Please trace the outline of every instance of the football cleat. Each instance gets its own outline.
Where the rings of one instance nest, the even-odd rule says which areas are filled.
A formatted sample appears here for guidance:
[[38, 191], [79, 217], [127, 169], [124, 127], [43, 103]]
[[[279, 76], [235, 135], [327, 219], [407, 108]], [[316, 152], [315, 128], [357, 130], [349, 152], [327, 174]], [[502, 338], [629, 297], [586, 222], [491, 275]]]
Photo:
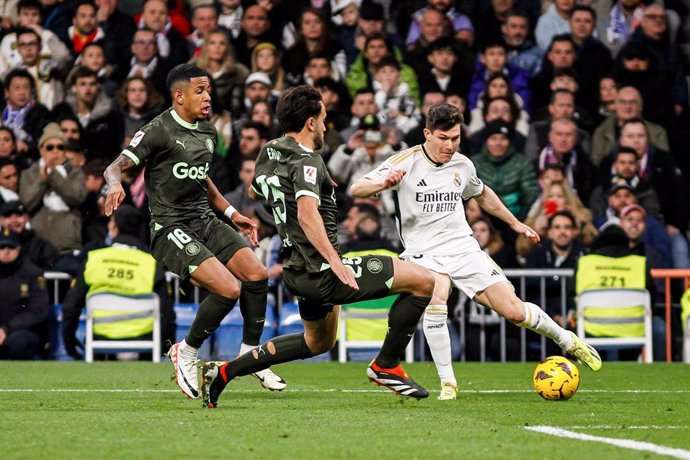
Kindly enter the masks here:
[[284, 379], [276, 374], [269, 368], [251, 374], [253, 377], [257, 378], [262, 386], [267, 389], [273, 391], [281, 391], [286, 388], [287, 384]]
[[428, 391], [419, 385], [411, 379], [400, 364], [393, 368], [381, 368], [373, 360], [367, 369], [367, 375], [370, 381], [387, 388], [399, 395], [420, 399], [427, 398], [429, 395]]
[[602, 366], [602, 361], [597, 351], [581, 339], [574, 333], [571, 332], [574, 340], [573, 344], [566, 352], [575, 357], [583, 364], [593, 371], [599, 371]]
[[171, 346], [169, 350], [168, 355], [171, 360], [174, 367], [174, 380], [183, 393], [188, 397], [194, 399], [199, 397], [199, 385], [198, 381], [197, 360], [184, 357], [180, 352], [180, 348], [182, 345], [182, 341]]
[[455, 400], [459, 391], [458, 386], [450, 381], [443, 382], [441, 391], [437, 399], [440, 400]]
[[221, 361], [210, 361], [212, 362], [207, 362], [202, 365], [202, 377], [203, 381], [201, 391], [204, 407], [211, 408], [216, 408], [219, 396], [227, 385], [227, 381], [224, 377], [225, 371], [225, 366], [229, 363]]

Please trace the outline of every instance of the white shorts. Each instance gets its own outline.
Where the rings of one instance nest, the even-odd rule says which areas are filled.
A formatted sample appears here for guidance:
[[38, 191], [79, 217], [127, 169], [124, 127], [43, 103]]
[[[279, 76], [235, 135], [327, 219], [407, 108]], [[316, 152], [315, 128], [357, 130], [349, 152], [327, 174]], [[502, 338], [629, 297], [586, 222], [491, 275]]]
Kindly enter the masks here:
[[438, 273], [449, 275], [454, 285], [465, 293], [470, 299], [474, 299], [475, 295], [496, 283], [503, 281], [508, 281], [500, 267], [495, 263], [491, 257], [479, 249], [461, 254], [449, 256], [429, 255], [410, 256], [405, 259]]

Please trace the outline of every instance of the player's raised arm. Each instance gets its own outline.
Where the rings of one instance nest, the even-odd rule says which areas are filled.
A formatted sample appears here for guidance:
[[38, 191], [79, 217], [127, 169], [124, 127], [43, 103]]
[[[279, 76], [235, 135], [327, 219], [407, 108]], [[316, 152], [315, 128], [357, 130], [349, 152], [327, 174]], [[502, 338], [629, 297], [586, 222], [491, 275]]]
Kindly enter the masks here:
[[536, 231], [532, 229], [518, 220], [503, 203], [493, 190], [485, 184], [482, 193], [475, 197], [480, 207], [487, 212], [499, 218], [505, 222], [518, 234], [523, 234], [535, 244], [539, 243], [540, 238]]
[[209, 203], [212, 208], [228, 217], [235, 226], [246, 235], [249, 240], [254, 246], [258, 246], [257, 231], [257, 224], [250, 219], [243, 215], [230, 203], [227, 200], [218, 190], [209, 176], [206, 177], [207, 191], [207, 196]]
[[349, 190], [349, 194], [354, 197], [361, 198], [368, 198], [382, 191], [393, 187], [401, 182], [405, 174], [405, 170], [394, 170], [385, 163], [353, 183]]
[[124, 154], [120, 154], [105, 170], [104, 175], [105, 180], [108, 185], [108, 190], [104, 206], [106, 215], [111, 216], [125, 198], [125, 193], [121, 183], [122, 172], [127, 170], [135, 166], [135, 162], [128, 156]]

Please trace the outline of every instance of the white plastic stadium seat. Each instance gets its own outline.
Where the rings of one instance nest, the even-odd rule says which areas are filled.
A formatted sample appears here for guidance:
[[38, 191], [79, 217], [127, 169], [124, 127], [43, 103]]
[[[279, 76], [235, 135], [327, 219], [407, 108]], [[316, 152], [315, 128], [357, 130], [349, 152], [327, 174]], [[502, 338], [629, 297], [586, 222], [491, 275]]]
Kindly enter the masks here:
[[[634, 289], [607, 288], [586, 290], [579, 294], [577, 300], [577, 332], [578, 336], [594, 347], [619, 347], [640, 346], [644, 347], [643, 352], [644, 361], [650, 364], [653, 360], [652, 335], [652, 316], [649, 292], [645, 289]], [[635, 326], [639, 328], [640, 334], [633, 336], [601, 336], [596, 329], [616, 326]]]
[[[343, 363], [348, 360], [348, 350], [350, 349], [378, 351], [381, 347], [386, 333], [389, 308], [398, 296], [394, 295], [379, 299], [359, 302], [341, 306], [339, 318], [339, 329], [338, 348], [339, 362]], [[408, 364], [414, 361], [414, 339], [411, 339], [405, 351], [405, 360]]]
[[[94, 351], [102, 349], [113, 350], [130, 350], [134, 349], [151, 350], [153, 362], [160, 362], [161, 350], [160, 339], [161, 335], [160, 324], [160, 299], [155, 293], [149, 295], [132, 297], [108, 293], [96, 293], [87, 296], [86, 303], [87, 318], [86, 323], [86, 331], [85, 358], [86, 362], [92, 362]], [[94, 340], [93, 327], [95, 322], [104, 321], [112, 321], [117, 317], [121, 319], [144, 318], [151, 318], [153, 322], [152, 340]], [[123, 315], [118, 315], [114, 317], [98, 318], [94, 319], [93, 312], [102, 310], [123, 312]]]

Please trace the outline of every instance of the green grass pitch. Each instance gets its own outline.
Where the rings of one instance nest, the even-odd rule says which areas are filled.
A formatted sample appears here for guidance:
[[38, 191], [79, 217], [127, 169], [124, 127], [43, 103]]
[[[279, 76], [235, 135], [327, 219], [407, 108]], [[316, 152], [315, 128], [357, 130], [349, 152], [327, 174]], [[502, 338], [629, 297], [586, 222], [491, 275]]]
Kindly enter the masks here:
[[200, 401], [185, 398], [170, 380], [170, 364], [132, 363], [1, 362], [0, 367], [0, 443], [3, 459], [26, 458], [270, 458], [358, 458], [479, 458], [500, 459], [587, 458], [609, 459], [663, 458], [657, 453], [562, 437], [528, 431], [527, 426], [546, 425], [595, 436], [645, 442], [658, 447], [674, 448], [675, 458], [690, 458], [690, 366], [681, 364], [606, 363], [601, 373], [593, 373], [579, 365], [582, 378], [579, 392], [568, 402], [543, 401], [532, 389], [533, 363], [455, 363], [461, 391], [458, 401], [437, 401], [438, 385], [433, 363], [418, 363], [405, 366], [411, 376], [434, 393], [423, 402], [401, 398], [366, 381], [364, 363], [293, 363], [274, 368], [288, 381], [288, 389], [279, 394], [263, 390], [251, 376], [235, 380], [221, 397], [219, 409], [202, 409]]

